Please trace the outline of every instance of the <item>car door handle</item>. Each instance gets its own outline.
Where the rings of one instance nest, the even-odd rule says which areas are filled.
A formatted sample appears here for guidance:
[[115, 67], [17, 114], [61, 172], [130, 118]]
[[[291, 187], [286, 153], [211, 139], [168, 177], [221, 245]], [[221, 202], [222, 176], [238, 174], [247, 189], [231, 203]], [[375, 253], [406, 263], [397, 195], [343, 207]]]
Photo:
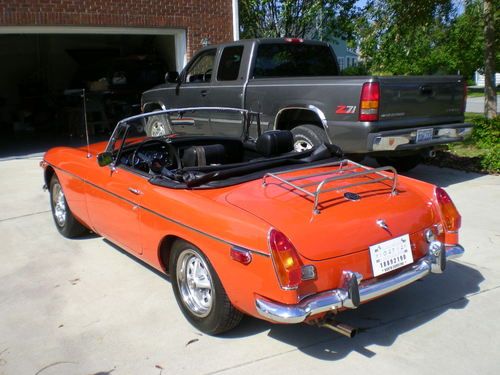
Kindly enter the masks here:
[[207, 97], [208, 91], [207, 90], [203, 90], [200, 92], [201, 96], [205, 97], [206, 95]]
[[130, 187], [127, 189], [132, 193], [136, 195], [140, 195], [142, 192], [140, 190]]

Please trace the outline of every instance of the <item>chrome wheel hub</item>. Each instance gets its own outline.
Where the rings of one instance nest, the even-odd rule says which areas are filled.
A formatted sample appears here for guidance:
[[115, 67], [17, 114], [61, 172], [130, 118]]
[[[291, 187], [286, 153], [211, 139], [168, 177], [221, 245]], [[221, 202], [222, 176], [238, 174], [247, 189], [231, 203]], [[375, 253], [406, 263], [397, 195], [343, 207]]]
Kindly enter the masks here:
[[156, 120], [152, 123], [151, 130], [151, 136], [153, 137], [157, 137], [165, 135], [166, 133], [165, 127], [162, 121], [158, 120]]
[[52, 193], [52, 200], [54, 216], [57, 224], [61, 227], [65, 225], [67, 213], [67, 209], [64, 194], [60, 185], [58, 183], [54, 185]]
[[213, 304], [213, 285], [211, 276], [207, 265], [198, 253], [191, 249], [186, 249], [180, 255], [177, 264], [177, 281], [181, 297], [184, 304], [193, 314], [199, 317], [206, 317], [211, 311]]
[[294, 150], [298, 152], [303, 152], [312, 148], [313, 146], [313, 145], [305, 140], [296, 140], [294, 143]]

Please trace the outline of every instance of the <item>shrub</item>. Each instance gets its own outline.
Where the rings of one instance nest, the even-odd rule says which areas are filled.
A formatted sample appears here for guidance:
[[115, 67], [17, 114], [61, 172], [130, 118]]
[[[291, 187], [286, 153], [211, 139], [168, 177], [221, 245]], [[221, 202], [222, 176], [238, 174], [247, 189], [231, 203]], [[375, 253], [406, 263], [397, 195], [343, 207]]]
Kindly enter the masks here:
[[491, 173], [500, 173], [500, 144], [497, 143], [496, 145], [489, 149], [482, 159], [481, 162], [482, 167], [487, 171]]
[[484, 117], [475, 117], [471, 119], [474, 125], [472, 135], [472, 139], [477, 146], [484, 149], [489, 149], [498, 148], [500, 141], [500, 117], [498, 116], [492, 119], [488, 119]]

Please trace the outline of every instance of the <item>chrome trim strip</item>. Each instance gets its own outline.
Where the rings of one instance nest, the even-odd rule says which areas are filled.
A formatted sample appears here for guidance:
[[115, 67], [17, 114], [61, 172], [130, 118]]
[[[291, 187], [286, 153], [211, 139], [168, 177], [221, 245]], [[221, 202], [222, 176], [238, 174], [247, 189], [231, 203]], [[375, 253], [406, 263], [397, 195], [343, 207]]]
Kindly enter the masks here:
[[[322, 313], [336, 310], [342, 308], [351, 308], [355, 307], [349, 297], [349, 290], [342, 288], [319, 293], [308, 297], [299, 303], [294, 305], [288, 305], [273, 301], [261, 296], [257, 297], [255, 303], [257, 311], [262, 317], [270, 321], [281, 323], [301, 323], [309, 317]], [[414, 264], [395, 275], [382, 280], [370, 280], [359, 283], [359, 292], [360, 302], [365, 302], [389, 293], [414, 282], [426, 276], [432, 272], [432, 261], [431, 257], [425, 257]], [[445, 247], [446, 259], [454, 259], [460, 257], [464, 252], [463, 246], [458, 245]]]
[[85, 183], [95, 188], [115, 197], [116, 198], [124, 201], [133, 206], [135, 206], [141, 209], [157, 216], [163, 219], [178, 225], [195, 232], [227, 245], [246, 249], [247, 250], [254, 254], [266, 257], [270, 257], [270, 254], [257, 250], [253, 249], [227, 241], [221, 238], [200, 230], [178, 221], [161, 214], [153, 210], [138, 204], [101, 187], [74, 174], [48, 163], [52, 167], [60, 171], [68, 174], [75, 178], [80, 180]]

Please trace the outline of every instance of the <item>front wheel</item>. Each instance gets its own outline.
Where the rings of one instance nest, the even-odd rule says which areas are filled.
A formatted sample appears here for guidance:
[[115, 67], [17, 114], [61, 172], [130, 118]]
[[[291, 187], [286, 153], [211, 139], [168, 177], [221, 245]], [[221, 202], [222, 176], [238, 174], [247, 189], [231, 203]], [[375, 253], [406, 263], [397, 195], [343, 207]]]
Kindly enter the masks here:
[[178, 304], [186, 318], [199, 330], [208, 334], [215, 335], [229, 330], [237, 326], [241, 320], [243, 314], [235, 309], [228, 297], [217, 274], [204, 254], [196, 246], [184, 241], [176, 241], [172, 248], [169, 265], [169, 269], [173, 290]]
[[294, 150], [298, 152], [303, 152], [328, 142], [328, 140], [325, 131], [321, 128], [315, 125], [301, 125], [296, 127], [291, 130], [294, 138]]
[[167, 122], [165, 116], [159, 115], [152, 115], [147, 118], [147, 121], [145, 127], [145, 131], [147, 136], [153, 137], [157, 137], [165, 135], [168, 133], [168, 127]]
[[54, 174], [51, 179], [49, 187], [51, 208], [54, 221], [58, 230], [64, 237], [71, 238], [79, 237], [88, 231], [73, 215], [69, 208], [60, 182], [55, 174]]

